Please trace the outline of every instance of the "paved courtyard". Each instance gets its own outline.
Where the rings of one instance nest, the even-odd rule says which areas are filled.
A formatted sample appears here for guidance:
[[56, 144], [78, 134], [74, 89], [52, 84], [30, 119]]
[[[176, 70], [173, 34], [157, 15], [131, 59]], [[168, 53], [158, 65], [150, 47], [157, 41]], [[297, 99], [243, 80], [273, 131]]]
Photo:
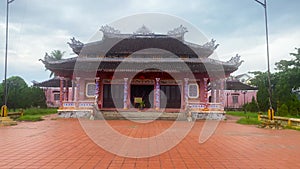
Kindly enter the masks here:
[[[16, 126], [0, 127], [0, 144], [1, 148], [0, 163], [0, 168], [101, 168], [107, 168], [111, 169], [124, 168], [135, 168], [140, 169], [149, 168], [153, 169], [170, 168], [274, 168], [300, 168], [300, 132], [292, 130], [280, 130], [260, 129], [253, 126], [240, 125], [235, 123], [235, 120], [229, 120], [221, 122], [218, 126], [215, 132], [209, 140], [202, 144], [199, 143], [199, 135], [204, 123], [203, 121], [197, 121], [189, 133], [177, 146], [162, 154], [146, 158], [126, 158], [107, 152], [92, 141], [84, 131], [77, 119], [60, 119], [54, 120], [50, 118], [40, 122], [21, 122]], [[129, 121], [124, 121], [112, 120], [107, 123], [118, 131], [131, 137], [147, 137], [158, 134], [172, 125], [173, 121], [156, 121], [149, 123], [136, 123]]]

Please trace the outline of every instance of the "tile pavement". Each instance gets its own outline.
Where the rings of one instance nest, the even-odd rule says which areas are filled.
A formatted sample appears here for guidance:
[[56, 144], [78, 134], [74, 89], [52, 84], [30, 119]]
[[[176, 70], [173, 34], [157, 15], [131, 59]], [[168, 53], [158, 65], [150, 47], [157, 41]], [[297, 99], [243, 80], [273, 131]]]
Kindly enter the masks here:
[[[202, 144], [198, 143], [199, 135], [204, 123], [203, 121], [197, 121], [192, 129], [186, 137], [175, 147], [166, 152], [156, 156], [145, 158], [127, 158], [115, 155], [106, 151], [95, 144], [85, 133], [77, 119], [64, 119], [52, 120], [49, 118], [40, 122], [21, 122], [16, 126], [0, 127], [0, 168], [71, 168], [80, 168], [87, 169], [91, 168], [128, 169], [150, 169], [189, 168], [193, 169], [204, 168], [300, 168], [300, 132], [292, 130], [278, 130], [260, 129], [253, 126], [248, 126], [236, 124], [233, 120], [224, 121], [219, 124], [217, 129], [210, 139], [206, 142]], [[156, 121], [149, 123], [142, 124], [124, 120], [106, 121], [115, 129], [124, 134], [130, 135], [132, 137], [148, 137], [158, 134], [172, 125], [173, 121]]]

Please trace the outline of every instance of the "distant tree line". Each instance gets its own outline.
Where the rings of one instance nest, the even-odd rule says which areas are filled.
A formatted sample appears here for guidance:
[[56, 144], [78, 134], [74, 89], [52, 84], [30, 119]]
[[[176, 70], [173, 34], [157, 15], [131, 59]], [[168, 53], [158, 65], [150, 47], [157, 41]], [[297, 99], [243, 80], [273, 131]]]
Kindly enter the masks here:
[[[7, 105], [9, 109], [14, 109], [14, 111], [18, 108], [42, 107], [46, 107], [46, 100], [44, 92], [40, 88], [31, 86], [28, 86], [24, 80], [21, 77], [17, 76], [13, 76], [7, 79], [8, 92], [7, 99]], [[4, 105], [4, 83], [3, 81], [0, 85], [0, 95], [1, 101], [0, 105]]]
[[[287, 115], [300, 116], [300, 103], [299, 99], [300, 79], [300, 48], [296, 48], [296, 53], [289, 53], [293, 58], [290, 60], [282, 60], [276, 63], [276, 72], [271, 74], [272, 105], [277, 113], [276, 115], [286, 116]], [[251, 80], [251, 84], [258, 87], [257, 100], [257, 104], [260, 111], [267, 111], [270, 105], [268, 99], [269, 95], [268, 90], [268, 76], [267, 72], [261, 72], [258, 71], [254, 72], [249, 72], [256, 76]]]

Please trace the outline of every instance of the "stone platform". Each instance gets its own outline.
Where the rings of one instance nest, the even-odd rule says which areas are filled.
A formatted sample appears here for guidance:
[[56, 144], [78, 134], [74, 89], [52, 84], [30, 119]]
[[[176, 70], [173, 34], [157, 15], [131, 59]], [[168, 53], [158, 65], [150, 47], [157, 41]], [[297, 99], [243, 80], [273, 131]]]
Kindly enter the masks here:
[[[185, 112], [177, 112], [172, 113], [160, 112], [138, 111], [134, 112], [130, 111], [102, 111], [95, 109], [92, 110], [88, 109], [86, 110], [58, 110], [58, 117], [65, 118], [83, 118], [95, 120], [103, 119], [110, 120], [123, 120], [127, 119], [132, 120], [187, 120], [187, 113]], [[207, 112], [192, 112], [192, 116], [193, 120], [207, 120], [205, 119], [214, 120], [224, 120], [225, 118], [225, 112], [209, 112], [205, 111]]]
[[17, 125], [17, 122], [13, 120], [9, 117], [8, 116], [6, 117], [0, 117], [0, 126], [3, 125], [1, 126], [6, 126]]

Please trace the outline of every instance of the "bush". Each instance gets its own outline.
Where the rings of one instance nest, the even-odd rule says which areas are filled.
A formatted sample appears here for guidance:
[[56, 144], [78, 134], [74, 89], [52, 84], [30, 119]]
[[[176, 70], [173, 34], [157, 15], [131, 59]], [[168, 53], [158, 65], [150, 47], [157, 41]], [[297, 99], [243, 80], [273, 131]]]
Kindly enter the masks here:
[[243, 109], [249, 112], [258, 112], [259, 110], [258, 105], [254, 97], [252, 97], [252, 101], [249, 103], [245, 103], [247, 104], [243, 105]]
[[283, 116], [294, 117], [298, 117], [300, 114], [299, 115], [300, 109], [300, 100], [299, 102], [298, 98], [294, 98], [292, 99], [287, 101], [280, 106], [282, 107], [279, 107], [278, 111], [278, 115]]
[[277, 113], [278, 113], [279, 116], [286, 116], [290, 113], [288, 111], [288, 106], [286, 104], [282, 104], [279, 108]]
[[298, 104], [295, 102], [293, 102], [293, 103], [289, 105], [289, 111], [290, 115], [294, 116], [298, 116]]

